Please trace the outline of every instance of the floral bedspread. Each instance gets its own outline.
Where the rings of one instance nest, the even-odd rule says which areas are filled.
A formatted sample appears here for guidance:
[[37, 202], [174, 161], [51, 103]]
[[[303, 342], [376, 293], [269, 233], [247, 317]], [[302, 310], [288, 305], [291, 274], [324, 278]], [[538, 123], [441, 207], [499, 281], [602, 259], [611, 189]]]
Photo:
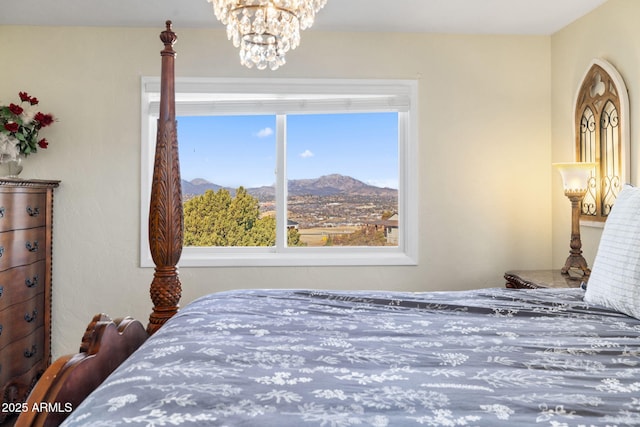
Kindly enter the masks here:
[[231, 426], [453, 426], [619, 426], [640, 425], [640, 320], [583, 303], [581, 289], [512, 290], [498, 288], [472, 291], [419, 293], [264, 290], [222, 292], [198, 299], [182, 309], [101, 385], [66, 421], [64, 426]]

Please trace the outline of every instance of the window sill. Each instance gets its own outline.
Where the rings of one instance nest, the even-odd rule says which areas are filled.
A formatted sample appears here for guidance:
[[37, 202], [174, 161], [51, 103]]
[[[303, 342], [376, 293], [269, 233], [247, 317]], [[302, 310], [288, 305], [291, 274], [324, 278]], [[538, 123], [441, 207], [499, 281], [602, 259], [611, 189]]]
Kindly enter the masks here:
[[[188, 247], [183, 249], [179, 267], [238, 267], [325, 266], [408, 266], [417, 265], [417, 257], [409, 255], [396, 248], [363, 248], [355, 252], [352, 248], [329, 248], [297, 249], [293, 252], [276, 252], [269, 248], [261, 252], [259, 248], [248, 253], [244, 249], [230, 248], [217, 249]], [[150, 255], [141, 261], [141, 267], [154, 267]]]

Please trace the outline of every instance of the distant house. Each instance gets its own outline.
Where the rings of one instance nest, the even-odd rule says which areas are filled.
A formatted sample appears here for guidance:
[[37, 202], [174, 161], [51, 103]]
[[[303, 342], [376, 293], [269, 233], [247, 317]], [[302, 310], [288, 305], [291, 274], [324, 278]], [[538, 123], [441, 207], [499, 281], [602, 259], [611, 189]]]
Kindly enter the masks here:
[[399, 214], [395, 213], [386, 220], [381, 221], [384, 228], [384, 232], [386, 239], [387, 243], [391, 245], [398, 245], [398, 215]]
[[299, 226], [299, 223], [295, 221], [289, 220], [287, 220], [287, 229], [293, 229], [298, 230]]
[[398, 246], [398, 215], [399, 214], [395, 213], [387, 219], [383, 220], [377, 221], [373, 224], [376, 230], [382, 229], [384, 233], [386, 239], [386, 243], [391, 246]]

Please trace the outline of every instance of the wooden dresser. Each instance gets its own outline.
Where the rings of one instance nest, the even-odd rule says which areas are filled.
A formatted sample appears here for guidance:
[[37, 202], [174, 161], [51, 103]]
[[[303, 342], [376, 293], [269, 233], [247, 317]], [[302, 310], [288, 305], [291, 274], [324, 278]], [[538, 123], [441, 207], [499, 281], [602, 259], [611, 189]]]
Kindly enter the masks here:
[[10, 414], [11, 404], [24, 401], [32, 387], [51, 361], [51, 297], [53, 189], [58, 186], [59, 181], [5, 179], [0, 178], [0, 402], [0, 424]]

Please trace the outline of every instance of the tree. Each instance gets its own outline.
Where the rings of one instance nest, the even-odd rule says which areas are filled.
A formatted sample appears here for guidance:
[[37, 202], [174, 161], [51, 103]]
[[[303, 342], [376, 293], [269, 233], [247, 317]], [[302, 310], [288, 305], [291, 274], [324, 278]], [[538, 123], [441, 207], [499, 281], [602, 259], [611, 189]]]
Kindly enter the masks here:
[[[248, 193], [243, 187], [239, 187], [234, 198], [226, 189], [221, 189], [216, 192], [209, 190], [200, 196], [196, 196], [184, 203], [184, 246], [274, 246], [276, 239], [276, 222], [273, 216], [260, 216], [259, 201]], [[288, 230], [288, 245], [293, 246], [302, 246], [297, 230]]]
[[351, 233], [333, 236], [328, 239], [325, 246], [385, 246], [386, 242], [386, 238], [383, 231], [378, 229], [374, 226], [369, 226], [365, 225]]
[[381, 217], [382, 220], [387, 220], [392, 217], [395, 213], [391, 211], [387, 210], [384, 210]]

